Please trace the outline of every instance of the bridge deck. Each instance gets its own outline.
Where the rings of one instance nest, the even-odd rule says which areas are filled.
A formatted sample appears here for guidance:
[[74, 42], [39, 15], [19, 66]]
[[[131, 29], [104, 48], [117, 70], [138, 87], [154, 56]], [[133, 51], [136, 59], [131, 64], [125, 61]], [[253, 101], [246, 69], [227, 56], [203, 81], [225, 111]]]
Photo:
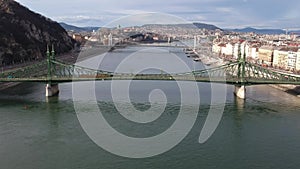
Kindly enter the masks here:
[[[273, 84], [291, 84], [300, 85], [300, 81], [293, 81], [295, 82], [287, 81], [276, 81], [268, 79], [252, 78], [245, 79], [245, 81], [241, 82], [239, 78], [233, 77], [210, 77], [212, 78], [207, 77], [191, 76], [192, 75], [184, 76], [176, 76], [157, 74], [139, 74], [134, 76], [130, 74], [124, 74], [122, 75], [117, 75], [109, 77], [99, 77], [95, 76], [83, 77], [74, 76], [62, 77], [53, 77], [51, 78], [51, 82], [56, 83], [77, 82], [84, 81], [88, 81], [121, 80], [147, 80], [170, 81], [187, 81], [200, 82], [215, 83], [232, 84], [239, 85], [237, 84], [250, 85]], [[45, 76], [43, 77], [21, 78], [0, 78], [0, 82], [33, 82], [48, 83], [49, 79]]]
[[[137, 74], [137, 75], [122, 73], [116, 73], [82, 67], [81, 66], [68, 64], [54, 59], [48, 55], [47, 62], [43, 62], [25, 67], [19, 68], [14, 70], [10, 70], [0, 73], [0, 82], [33, 82], [50, 83], [48, 82], [58, 83], [82, 81], [109, 80], [145, 80], [184, 81], [207, 82], [215, 83], [252, 85], [267, 84], [293, 84], [300, 85], [300, 77], [296, 75], [287, 74], [268, 69], [246, 62], [245, 59], [208, 69], [174, 74]], [[173, 47], [175, 46], [154, 45], [152, 44], [144, 46], [163, 47]], [[176, 46], [180, 48], [184, 46]]]

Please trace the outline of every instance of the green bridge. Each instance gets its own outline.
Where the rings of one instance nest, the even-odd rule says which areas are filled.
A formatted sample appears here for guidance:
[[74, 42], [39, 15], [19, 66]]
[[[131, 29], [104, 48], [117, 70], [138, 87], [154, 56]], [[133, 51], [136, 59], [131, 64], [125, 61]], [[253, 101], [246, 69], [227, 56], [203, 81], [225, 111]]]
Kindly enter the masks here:
[[58, 84], [67, 82], [86, 81], [109, 80], [146, 80], [187, 81], [218, 83], [231, 84], [236, 86], [235, 93], [239, 98], [245, 98], [245, 86], [249, 85], [272, 84], [291, 84], [300, 85], [300, 76], [274, 71], [245, 61], [245, 54], [242, 58], [240, 54], [238, 60], [238, 61], [228, 63], [220, 66], [207, 69], [188, 72], [169, 74], [164, 73], [156, 74], [140, 74], [118, 73], [92, 69], [76, 65], [65, 63], [56, 59], [53, 47], [51, 52], [47, 48], [47, 60], [36, 64], [11, 70], [3, 71], [0, 75], [0, 82], [38, 82], [47, 84], [46, 91], [46, 96], [52, 96], [58, 93]]

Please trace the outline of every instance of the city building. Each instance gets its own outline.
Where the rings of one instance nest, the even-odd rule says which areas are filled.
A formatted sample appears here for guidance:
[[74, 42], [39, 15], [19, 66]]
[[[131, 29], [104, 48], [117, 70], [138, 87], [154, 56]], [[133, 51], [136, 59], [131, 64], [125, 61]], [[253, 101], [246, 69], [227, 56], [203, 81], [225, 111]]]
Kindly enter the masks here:
[[[295, 71], [293, 70], [297, 70], [296, 65], [298, 54], [297, 56], [298, 48], [292, 47], [288, 47], [284, 46], [286, 47], [279, 47], [274, 50], [273, 61], [273, 66], [276, 68], [288, 70]], [[300, 58], [300, 55], [299, 56]]]
[[226, 44], [222, 43], [214, 43], [212, 47], [212, 52], [217, 54], [221, 54], [221, 51], [222, 47], [226, 47]]
[[295, 71], [296, 69], [297, 54], [297, 51], [289, 51], [288, 54], [287, 69], [291, 71]]
[[231, 43], [227, 43], [226, 46], [222, 46], [221, 49], [221, 54], [227, 56], [233, 56], [234, 46], [235, 45]]
[[276, 48], [274, 51], [273, 58], [273, 67], [282, 69], [286, 69], [287, 67], [288, 50], [286, 50], [282, 47], [278, 47], [280, 48]]
[[251, 59], [256, 60], [260, 59], [258, 58], [259, 44], [255, 43], [253, 43], [249, 45], [249, 50], [248, 48], [249, 53], [248, 57]]
[[299, 48], [297, 52], [296, 65], [296, 70], [299, 71], [300, 71], [300, 50]]
[[273, 61], [274, 46], [273, 48], [273, 46], [269, 46], [265, 45], [265, 46], [260, 47], [258, 53], [259, 63], [260, 63], [264, 66], [271, 66]]

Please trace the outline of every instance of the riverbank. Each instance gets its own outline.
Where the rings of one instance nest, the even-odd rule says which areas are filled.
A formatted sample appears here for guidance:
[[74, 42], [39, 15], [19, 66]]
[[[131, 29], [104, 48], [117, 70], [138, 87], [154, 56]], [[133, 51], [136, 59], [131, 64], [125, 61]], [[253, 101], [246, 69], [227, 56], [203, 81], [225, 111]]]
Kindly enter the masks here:
[[0, 86], [0, 91], [3, 90], [7, 89], [8, 88], [16, 86], [20, 84], [19, 82], [8, 82], [2, 83], [1, 81]]
[[208, 66], [217, 67], [215, 66], [220, 66], [224, 64], [225, 64], [227, 63], [223, 60], [219, 58], [215, 57], [211, 56], [213, 55], [208, 56], [208, 54], [201, 54], [201, 51], [197, 50], [192, 50], [195, 55], [196, 61], [198, 58], [198, 61], [201, 61], [204, 65]]
[[270, 85], [269, 86], [285, 92], [292, 95], [296, 96], [300, 98], [300, 86], [296, 85], [272, 85], [274, 84]]

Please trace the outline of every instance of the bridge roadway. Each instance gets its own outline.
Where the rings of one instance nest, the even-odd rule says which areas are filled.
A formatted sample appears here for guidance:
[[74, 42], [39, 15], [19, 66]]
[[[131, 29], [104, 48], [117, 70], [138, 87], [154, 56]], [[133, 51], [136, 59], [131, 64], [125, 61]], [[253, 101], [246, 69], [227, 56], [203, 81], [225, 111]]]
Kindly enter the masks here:
[[136, 75], [124, 73], [117, 73], [119, 74], [109, 75], [105, 74], [101, 75], [86, 75], [70, 76], [60, 77], [54, 76], [50, 79], [45, 76], [41, 77], [19, 78], [0, 78], [0, 82], [32, 82], [49, 83], [50, 80], [52, 84], [53, 83], [67, 83], [71, 82], [90, 81], [96, 81], [119, 80], [147, 80], [170, 81], [189, 81], [200, 82], [217, 83], [237, 85], [251, 85], [274, 84], [289, 84], [300, 85], [300, 81], [278, 81], [269, 79], [265, 79], [253, 77], [249, 78], [245, 78], [243, 82], [241, 82], [241, 79], [233, 76], [229, 75], [225, 77], [206, 77], [189, 74], [181, 75], [175, 74], [171, 75], [169, 74], [136, 74]]

